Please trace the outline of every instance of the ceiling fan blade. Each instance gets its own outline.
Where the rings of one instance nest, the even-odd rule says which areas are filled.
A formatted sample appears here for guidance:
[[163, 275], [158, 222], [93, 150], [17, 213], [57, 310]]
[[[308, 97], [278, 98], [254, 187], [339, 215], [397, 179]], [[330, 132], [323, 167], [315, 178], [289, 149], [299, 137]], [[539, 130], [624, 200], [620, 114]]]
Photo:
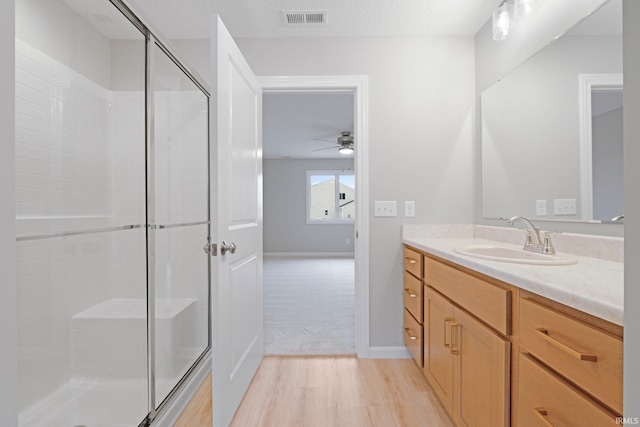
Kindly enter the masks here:
[[318, 149], [312, 150], [313, 152], [318, 151], [326, 150], [331, 149], [336, 149], [340, 147], [336, 146], [332, 146], [334, 147], [329, 147]]
[[335, 140], [331, 141], [333, 140], [329, 140], [318, 138], [314, 138], [314, 140], [327, 142], [331, 143], [335, 143]]

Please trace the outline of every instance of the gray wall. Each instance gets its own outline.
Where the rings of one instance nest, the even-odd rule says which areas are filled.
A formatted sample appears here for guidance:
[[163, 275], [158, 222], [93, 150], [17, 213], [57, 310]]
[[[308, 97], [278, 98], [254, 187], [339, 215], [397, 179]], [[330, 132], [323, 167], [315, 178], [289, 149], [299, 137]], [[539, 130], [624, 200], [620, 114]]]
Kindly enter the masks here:
[[[296, 75], [369, 75], [369, 138], [370, 212], [372, 216], [374, 200], [398, 200], [399, 216], [395, 218], [370, 218], [370, 346], [402, 346], [402, 265], [401, 224], [406, 223], [468, 223], [473, 220], [472, 163], [472, 110], [474, 97], [473, 76], [473, 40], [469, 37], [414, 37], [380, 38], [363, 38], [237, 39], [238, 45], [256, 74], [263, 76]], [[404, 200], [416, 200], [416, 218], [408, 219], [402, 217]]]
[[[263, 161], [264, 221], [264, 253], [354, 253], [354, 224], [306, 224], [306, 171], [311, 170], [353, 170], [353, 159], [330, 159], [316, 160], [272, 159]], [[349, 238], [349, 244], [345, 243]]]
[[14, 138], [15, 66], [14, 39], [15, 23], [14, 2], [4, 2], [0, 17], [0, 55], [3, 59], [0, 63], [0, 197], [2, 201], [0, 205], [0, 344], [0, 419], [3, 426], [12, 427], [17, 425], [18, 391], [17, 369], [18, 365], [17, 334], [16, 269], [15, 260], [15, 149]]
[[[473, 39], [469, 37], [308, 38], [235, 39], [256, 76], [334, 75], [368, 75], [368, 88], [370, 236], [370, 346], [403, 346], [402, 329], [403, 317], [401, 224], [448, 223], [473, 223], [473, 124], [474, 78]], [[209, 40], [173, 41], [180, 54], [204, 76], [208, 75]], [[373, 203], [377, 200], [397, 200], [399, 216], [395, 218], [373, 218]], [[416, 201], [416, 218], [403, 218], [403, 207], [406, 200]]]
[[640, 3], [636, 0], [624, 0], [624, 96], [623, 100], [624, 120], [625, 212], [625, 272], [624, 349], [625, 353], [624, 366], [624, 407], [625, 415], [640, 417], [640, 366], [637, 362], [640, 354], [640, 265], [637, 261], [640, 257], [640, 167], [640, 88], [640, 28], [637, 24], [640, 20]]

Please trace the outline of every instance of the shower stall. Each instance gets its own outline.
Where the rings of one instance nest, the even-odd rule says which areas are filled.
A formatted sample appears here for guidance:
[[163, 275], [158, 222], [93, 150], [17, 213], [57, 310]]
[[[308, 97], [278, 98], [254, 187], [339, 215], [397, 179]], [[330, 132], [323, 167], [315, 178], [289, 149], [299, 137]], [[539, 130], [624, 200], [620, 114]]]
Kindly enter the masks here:
[[169, 47], [119, 0], [16, 0], [16, 247], [17, 252], [20, 427], [100, 427], [147, 426], [204, 359], [210, 348], [210, 259], [202, 249], [210, 237], [209, 188], [209, 95], [206, 84], [179, 61]]

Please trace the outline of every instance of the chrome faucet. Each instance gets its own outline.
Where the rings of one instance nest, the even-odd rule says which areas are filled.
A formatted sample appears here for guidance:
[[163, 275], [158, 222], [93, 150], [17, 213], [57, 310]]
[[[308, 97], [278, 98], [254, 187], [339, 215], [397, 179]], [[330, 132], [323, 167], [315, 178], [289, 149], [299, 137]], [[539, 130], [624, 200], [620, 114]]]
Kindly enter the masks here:
[[555, 250], [551, 242], [550, 236], [548, 231], [543, 232], [543, 237], [541, 237], [541, 232], [540, 228], [535, 226], [531, 221], [524, 217], [520, 216], [513, 216], [506, 223], [507, 226], [513, 226], [514, 222], [519, 221], [523, 222], [527, 227], [527, 234], [525, 243], [523, 249], [528, 251], [546, 254], [555, 254]]

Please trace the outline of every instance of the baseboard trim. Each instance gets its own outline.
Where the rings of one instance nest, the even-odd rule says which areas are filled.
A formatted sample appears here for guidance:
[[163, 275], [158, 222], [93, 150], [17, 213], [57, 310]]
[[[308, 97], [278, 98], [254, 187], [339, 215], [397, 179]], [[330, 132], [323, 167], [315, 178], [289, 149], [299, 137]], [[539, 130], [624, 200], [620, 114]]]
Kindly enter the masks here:
[[212, 368], [211, 352], [210, 349], [200, 362], [191, 376], [186, 382], [181, 390], [171, 401], [167, 407], [163, 408], [163, 412], [159, 413], [151, 425], [153, 427], [172, 427], [176, 422], [184, 410], [198, 390], [210, 372]]
[[328, 257], [335, 257], [354, 258], [354, 252], [265, 252], [264, 255], [266, 257], [297, 257], [301, 258]]
[[407, 347], [403, 346], [375, 346], [369, 348], [368, 358], [375, 359], [404, 359], [412, 357]]

